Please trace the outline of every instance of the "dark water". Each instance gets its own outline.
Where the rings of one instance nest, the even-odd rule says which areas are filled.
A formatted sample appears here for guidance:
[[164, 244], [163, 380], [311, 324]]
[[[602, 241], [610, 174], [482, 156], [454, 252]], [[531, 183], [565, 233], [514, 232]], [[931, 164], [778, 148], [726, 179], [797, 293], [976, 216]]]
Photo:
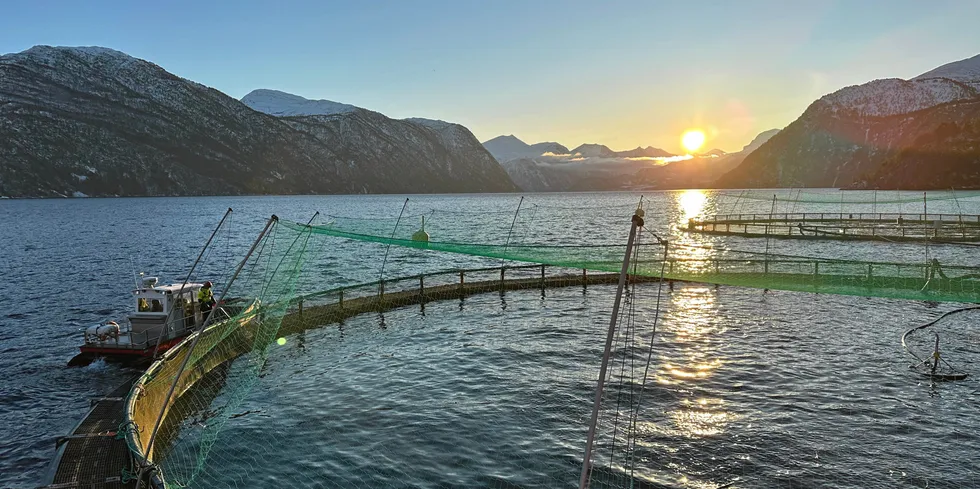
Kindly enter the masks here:
[[[480, 296], [460, 304], [428, 304], [424, 316], [412, 308], [388, 313], [382, 330], [376, 317], [359, 317], [344, 327], [313, 331], [275, 351], [260, 382], [245, 401], [248, 414], [231, 420], [207, 462], [212, 468], [199, 481], [202, 487], [334, 486], [571, 487], [576, 481], [589, 395], [611, 291], [597, 286], [586, 293], [570, 289], [551, 291], [544, 300], [532, 293]], [[902, 330], [955, 307], [950, 305], [693, 286], [667, 293], [655, 357], [657, 387], [639, 423], [643, 478], [676, 487], [714, 487], [736, 481], [737, 487], [977, 487], [979, 470], [977, 369], [966, 382], [931, 385], [909, 373], [898, 342]], [[304, 222], [316, 211], [340, 215], [396, 217], [405, 197], [391, 196], [286, 197], [0, 201], [0, 376], [0, 487], [30, 487], [40, 483], [54, 450], [55, 437], [68, 433], [88, 407], [88, 398], [108, 392], [138, 371], [99, 362], [83, 369], [66, 369], [84, 326], [124, 314], [135, 269], [179, 282], [226, 207], [237, 210], [198, 277], [224, 277], [271, 213]], [[569, 208], [569, 220], [549, 227], [548, 234], [619, 243], [626, 234], [618, 219], [638, 197], [629, 193], [528, 196], [528, 202]], [[676, 227], [697, 213], [730, 212], [733, 199], [666, 193], [648, 196], [648, 225], [676, 239], [748, 249], [759, 241], [693, 237], [676, 233]], [[377, 279], [378, 247], [337, 241], [330, 246], [318, 278], [326, 287]], [[774, 252], [886, 260], [920, 259], [924, 250], [914, 245], [773, 242]], [[412, 205], [472, 213], [489, 220], [516, 208], [517, 195], [495, 196], [416, 196]], [[484, 264], [484, 260], [394, 254], [387, 266], [390, 274]], [[947, 263], [978, 264], [974, 249], [932, 246], [929, 253]], [[652, 290], [641, 290], [638, 317], [650, 316]], [[952, 212], [967, 202], [930, 203], [930, 212]], [[737, 210], [769, 212], [770, 202], [740, 203]], [[576, 229], [576, 214], [596, 217], [585, 229]], [[980, 366], [966, 349], [959, 364], [965, 368]], [[837, 210], [832, 204], [810, 205], [813, 212]], [[548, 239], [531, 232], [526, 241]]]
[[[574, 487], [577, 480], [594, 378], [614, 288], [596, 286], [583, 293], [580, 286], [551, 290], [543, 300], [538, 291], [491, 294], [466, 299], [406, 308], [384, 314], [384, 325], [376, 313], [290, 339], [285, 346], [276, 346], [257, 386], [224, 429], [195, 487]], [[932, 385], [910, 372], [898, 339], [907, 325], [936, 312], [922, 303], [688, 285], [666, 291], [650, 376], [653, 381], [640, 413], [637, 478], [664, 487], [853, 487], [976, 487], [980, 479], [976, 380]], [[197, 460], [196, 443], [185, 442], [171, 449], [171, 477], [180, 481]], [[643, 285], [636, 290], [638, 324], [650, 325], [657, 286]], [[958, 367], [968, 371], [980, 370], [980, 345], [975, 341], [958, 352]], [[608, 411], [598, 449], [601, 462], [611, 448]], [[615, 371], [610, 391], [620, 388]], [[183, 428], [194, 432], [195, 419]]]

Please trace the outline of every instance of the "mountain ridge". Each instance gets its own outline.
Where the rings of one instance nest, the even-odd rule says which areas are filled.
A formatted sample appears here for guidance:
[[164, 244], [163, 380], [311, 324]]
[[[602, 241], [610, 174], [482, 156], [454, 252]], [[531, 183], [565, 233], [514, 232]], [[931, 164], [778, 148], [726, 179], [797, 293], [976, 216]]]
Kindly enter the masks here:
[[[25, 51], [0, 57], [0, 195], [16, 197], [350, 193], [485, 192], [512, 191], [517, 187], [468, 130], [459, 126], [440, 132], [411, 122], [397, 121], [363, 109], [332, 115], [278, 117], [257, 111], [217, 90], [175, 75], [154, 64], [107, 48], [37, 46]], [[344, 135], [339, 140], [326, 137], [327, 133]]]
[[[980, 55], [946, 64], [909, 80], [882, 79], [840, 89], [817, 99], [790, 125], [753, 151], [742, 163], [721, 177], [714, 185], [727, 188], [784, 187], [911, 188], [918, 189], [980, 187], [980, 176], [972, 169], [980, 165], [980, 132], [973, 129], [980, 124], [980, 115], [974, 109], [980, 97]], [[945, 168], [945, 175], [927, 177], [922, 173], [929, 168]], [[936, 145], [935, 141], [945, 141], [946, 147]]]

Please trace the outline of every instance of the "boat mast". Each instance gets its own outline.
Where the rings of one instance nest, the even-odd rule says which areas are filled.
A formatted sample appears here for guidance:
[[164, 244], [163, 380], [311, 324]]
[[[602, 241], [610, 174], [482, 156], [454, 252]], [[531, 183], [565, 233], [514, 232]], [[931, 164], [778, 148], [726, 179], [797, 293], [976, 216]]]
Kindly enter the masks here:
[[[152, 455], [152, 448], [155, 441], [164, 416], [180, 378], [188, 363], [198, 343], [203, 336], [204, 330], [216, 315], [213, 310], [208, 316], [197, 333], [180, 367], [177, 371], [166, 397], [163, 402], [148, 443], [144, 451], [144, 456], [148, 461]], [[239, 264], [218, 300], [219, 304], [223, 300], [251, 256], [270, 229], [278, 220], [277, 215], [272, 215], [248, 251], [244, 258]]]
[[599, 410], [600, 410], [605, 380], [618, 318], [621, 301], [626, 282], [630, 260], [638, 228], [644, 225], [642, 208], [638, 208], [631, 220], [631, 226], [621, 270], [605, 344], [602, 362], [600, 368], [597, 389], [589, 428], [584, 456], [579, 488], [587, 489]]

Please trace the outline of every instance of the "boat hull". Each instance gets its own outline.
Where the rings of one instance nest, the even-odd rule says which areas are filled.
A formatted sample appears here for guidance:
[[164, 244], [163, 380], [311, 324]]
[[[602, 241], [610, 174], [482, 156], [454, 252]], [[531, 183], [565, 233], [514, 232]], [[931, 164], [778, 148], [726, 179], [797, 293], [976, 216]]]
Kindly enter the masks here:
[[159, 347], [149, 348], [125, 348], [106, 346], [83, 345], [79, 347], [80, 352], [69, 361], [68, 366], [73, 367], [85, 366], [101, 358], [108, 362], [134, 364], [144, 363], [152, 361], [155, 352], [161, 354], [180, 343], [187, 335], [183, 335], [160, 343]]

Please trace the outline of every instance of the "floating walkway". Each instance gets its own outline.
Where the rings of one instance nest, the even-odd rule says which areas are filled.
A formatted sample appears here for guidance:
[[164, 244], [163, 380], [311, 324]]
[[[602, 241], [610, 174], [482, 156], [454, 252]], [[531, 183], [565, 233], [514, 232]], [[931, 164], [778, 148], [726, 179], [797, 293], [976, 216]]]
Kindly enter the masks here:
[[127, 489], [136, 487], [135, 478], [128, 477], [133, 466], [131, 455], [124, 434], [117, 431], [125, 420], [124, 410], [125, 400], [136, 378], [127, 382], [105, 397], [92, 399], [90, 409], [84, 418], [68, 436], [59, 437], [56, 442], [57, 454], [42, 489]]
[[716, 235], [758, 238], [862, 240], [902, 242], [980, 242], [980, 215], [946, 214], [860, 213], [778, 213], [774, 214], [736, 214], [714, 215], [702, 220], [692, 219], [682, 229], [687, 232]]

